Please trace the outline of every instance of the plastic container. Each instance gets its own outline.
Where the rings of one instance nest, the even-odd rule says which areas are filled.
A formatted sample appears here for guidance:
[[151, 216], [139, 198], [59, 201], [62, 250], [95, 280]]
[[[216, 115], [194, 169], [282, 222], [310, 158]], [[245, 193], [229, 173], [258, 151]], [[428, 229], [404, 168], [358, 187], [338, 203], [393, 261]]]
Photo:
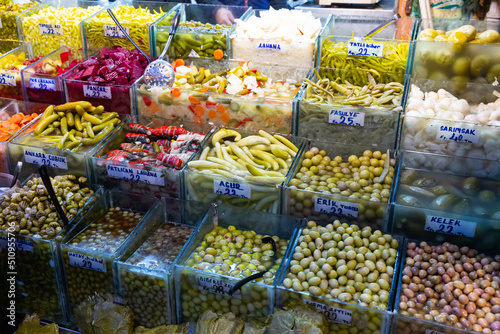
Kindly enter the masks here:
[[[157, 201], [149, 197], [132, 195], [113, 190], [109, 191], [103, 191], [98, 194], [98, 199], [95, 204], [75, 225], [58, 246], [62, 256], [70, 316], [73, 321], [75, 308], [87, 297], [92, 295], [96, 292], [116, 294], [116, 285], [117, 279], [113, 263], [123, 252], [128, 245], [135, 242], [142, 243], [145, 237], [141, 230], [145, 223], [151, 215], [150, 209], [157, 205]], [[88, 240], [98, 236], [101, 230], [98, 226], [111, 210], [118, 207], [122, 210], [111, 212], [111, 217], [123, 210], [131, 212], [136, 215], [132, 218], [128, 218], [128, 222], [124, 219], [117, 222], [111, 221], [106, 229], [111, 233], [105, 234], [106, 241], [100, 244], [92, 243]]]
[[0, 14], [0, 24], [1, 28], [0, 33], [0, 39], [15, 40], [19, 39], [17, 23], [16, 18], [17, 15], [21, 15], [25, 12], [31, 10], [34, 6], [38, 6], [38, 3], [34, 1], [28, 1], [22, 4], [17, 4], [13, 1], [7, 1], [2, 7]]
[[[210, 309], [221, 313], [232, 312], [238, 317], [248, 320], [257, 319], [262, 320], [272, 313], [275, 304], [274, 295], [276, 280], [283, 267], [284, 261], [292, 249], [290, 245], [294, 243], [303, 222], [295, 218], [229, 207], [222, 205], [217, 207], [217, 213], [209, 211], [204, 220], [200, 229], [192, 241], [179, 257], [175, 270], [175, 283], [177, 307], [177, 323], [188, 321], [195, 321], [205, 310]], [[266, 278], [267, 284], [262, 281], [253, 281], [244, 285], [231, 296], [228, 292], [232, 286], [242, 279], [193, 268], [188, 264], [192, 254], [204, 239], [206, 234], [212, 231], [217, 226], [224, 228], [233, 226], [238, 230], [248, 231], [252, 230], [260, 234], [278, 237], [287, 242], [280, 247], [281, 243], [277, 241], [278, 259], [273, 268], [274, 278]]]
[[[21, 71], [9, 69], [11, 66], [0, 69], [0, 97], [21, 100], [23, 100], [23, 94], [21, 76]], [[31, 45], [26, 43], [0, 41], [0, 48], [4, 48], [8, 49], [11, 48], [9, 52], [4, 53], [0, 58], [0, 64], [7, 59], [13, 57], [17, 57], [21, 59], [32, 59], [33, 57]], [[1, 68], [5, 66], [0, 65]], [[8, 66], [10, 64], [4, 64]]]

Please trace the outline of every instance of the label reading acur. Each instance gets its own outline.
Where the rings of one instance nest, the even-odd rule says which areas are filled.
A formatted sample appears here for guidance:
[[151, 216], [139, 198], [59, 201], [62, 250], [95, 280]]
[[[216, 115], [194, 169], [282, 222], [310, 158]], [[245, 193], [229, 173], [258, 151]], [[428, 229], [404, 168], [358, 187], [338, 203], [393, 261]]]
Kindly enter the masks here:
[[337, 201], [329, 199], [321, 198], [316, 198], [315, 203], [315, 210], [316, 212], [339, 215], [356, 218], [358, 217], [358, 204], [354, 203], [345, 202]]
[[66, 157], [57, 156], [55, 155], [25, 150], [24, 152], [25, 160], [28, 163], [39, 165], [45, 165], [49, 167], [57, 168], [62, 169], [68, 169]]
[[384, 45], [385, 44], [381, 43], [359, 42], [348, 42], [348, 55], [361, 56], [366, 56], [383, 57], [383, 52]]
[[352, 317], [353, 313], [350, 311], [343, 309], [337, 308], [317, 302], [306, 299], [302, 299], [305, 304], [314, 306], [318, 311], [322, 313], [331, 321], [342, 324], [350, 326], [352, 321]]
[[227, 195], [235, 197], [247, 198], [247, 199], [251, 198], [251, 186], [249, 185], [226, 181], [218, 180], [214, 180], [214, 193], [218, 194]]
[[0, 85], [16, 86], [16, 82], [15, 77], [14, 75], [6, 74], [0, 74]]
[[330, 110], [329, 119], [329, 123], [334, 124], [346, 125], [359, 126], [364, 126], [365, 112], [354, 112], [334, 110]]
[[[104, 34], [106, 37], [125, 38], [127, 38], [126, 37], [120, 29], [119, 27], [112, 25], [104, 25]], [[128, 27], [124, 27], [128, 35], [130, 32], [130, 28]]]
[[272, 51], [283, 52], [284, 50], [284, 46], [281, 44], [277, 43], [273, 43], [257, 42], [256, 45], [256, 49], [259, 50], [268, 50]]
[[478, 143], [480, 136], [480, 129], [475, 129], [458, 127], [448, 126], [442, 125], [437, 132], [436, 139], [446, 140], [459, 142], [474, 143]]
[[145, 170], [118, 166], [107, 165], [107, 172], [108, 176], [114, 178], [127, 180], [141, 182], [161, 186], [165, 186], [164, 174]]
[[93, 270], [101, 272], [106, 272], [106, 265], [105, 260], [94, 257], [72, 252], [68, 252], [69, 261], [70, 265]]
[[475, 233], [476, 223], [467, 221], [436, 216], [428, 215], [426, 217], [425, 231], [441, 233], [460, 236], [470, 237], [474, 237]]
[[39, 26], [40, 32], [41, 34], [58, 35], [63, 35], [63, 31], [62, 26], [61, 24], [48, 24], [40, 23]]
[[4, 249], [8, 249], [9, 247], [9, 243], [17, 250], [15, 251], [20, 251], [33, 252], [34, 246], [33, 248], [33, 243], [25, 240], [19, 239], [14, 238], [16, 237], [11, 237], [10, 243], [9, 241], [9, 237], [7, 236], [0, 236], [0, 247]]
[[426, 334], [446, 334], [444, 333], [433, 330], [427, 329], [425, 333]]
[[227, 296], [234, 298], [241, 299], [241, 290], [239, 289], [234, 292], [233, 295], [230, 295], [229, 292], [232, 286], [232, 285], [225, 281], [221, 280], [217, 280], [213, 278], [204, 276], [199, 276], [198, 283], [198, 289], [202, 291], [206, 291], [212, 293]]
[[30, 79], [29, 77], [29, 82], [30, 88], [35, 89], [45, 90], [52, 91], [56, 91], [56, 86], [55, 81], [54, 79], [36, 78], [31, 77]]
[[83, 87], [84, 95], [85, 97], [96, 98], [108, 99], [112, 99], [111, 91], [111, 87], [100, 86], [84, 85]]

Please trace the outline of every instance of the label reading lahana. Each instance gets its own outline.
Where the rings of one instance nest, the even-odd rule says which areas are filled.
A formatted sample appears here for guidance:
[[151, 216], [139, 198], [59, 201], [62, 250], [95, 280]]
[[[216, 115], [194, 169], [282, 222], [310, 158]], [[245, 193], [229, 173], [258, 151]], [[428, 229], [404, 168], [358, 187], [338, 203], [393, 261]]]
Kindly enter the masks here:
[[[104, 35], [108, 37], [122, 38], [126, 38], [126, 37], [121, 30], [117, 26], [111, 25], [104, 25]], [[131, 33], [129, 32], [130, 28], [128, 27], [124, 27], [127, 34]]]
[[249, 185], [226, 181], [218, 180], [214, 180], [214, 193], [231, 196], [245, 198], [251, 198], [251, 186]]
[[9, 242], [9, 237], [7, 236], [0, 236], [0, 247], [4, 249], [8, 249], [10, 245], [12, 247], [13, 247], [17, 250], [15, 251], [20, 251], [33, 252], [33, 243], [25, 240], [19, 239], [14, 238], [16, 237], [11, 237]]
[[426, 334], [444, 334], [444, 333], [433, 330], [427, 329], [425, 333]]
[[358, 217], [358, 204], [354, 203], [345, 202], [330, 200], [332, 199], [317, 198], [315, 201], [315, 210], [316, 212], [339, 215], [356, 218]]
[[437, 132], [436, 139], [455, 141], [458, 142], [475, 143], [475, 144], [479, 142], [480, 132], [478, 129], [472, 129], [468, 128], [456, 127], [442, 125]]
[[100, 86], [84, 85], [83, 87], [84, 95], [85, 97], [96, 98], [108, 99], [112, 99], [111, 91], [111, 87]]
[[454, 219], [436, 216], [428, 215], [426, 217], [425, 231], [441, 233], [453, 235], [470, 237], [474, 237], [475, 233], [476, 223]]
[[64, 157], [48, 154], [30, 151], [24, 150], [25, 162], [40, 165], [45, 165], [49, 167], [57, 168], [62, 169], [68, 169], [66, 156]]
[[70, 265], [93, 270], [101, 272], [106, 272], [106, 264], [104, 259], [98, 259], [98, 258], [77, 253], [68, 252], [69, 261]]
[[361, 56], [366, 56], [383, 57], [383, 52], [384, 45], [385, 44], [381, 43], [359, 42], [348, 42], [348, 55]]
[[39, 26], [40, 32], [41, 34], [58, 35], [63, 35], [63, 30], [61, 25], [59, 24], [48, 24], [40, 23]]
[[256, 49], [259, 50], [268, 50], [272, 51], [283, 52], [284, 50], [284, 45], [279, 43], [273, 43], [257, 42], [256, 45]]
[[337, 323], [344, 324], [350, 326], [352, 319], [352, 312], [344, 309], [337, 308], [327, 305], [306, 299], [302, 299], [305, 304], [314, 306], [317, 310], [325, 315], [329, 320]]
[[346, 125], [359, 126], [364, 126], [365, 112], [354, 112], [334, 110], [330, 110], [329, 119], [329, 123], [334, 124]]
[[164, 176], [163, 173], [159, 173], [145, 170], [117, 166], [113, 166], [107, 165], [107, 172], [108, 176], [115, 178], [140, 182], [161, 186], [165, 186]]
[[29, 77], [29, 82], [30, 88], [35, 89], [45, 90], [52, 91], [56, 91], [56, 87], [55, 80], [51, 79], [39, 78], [35, 78], [31, 77], [30, 79]]
[[16, 82], [15, 77], [14, 75], [6, 74], [0, 74], [0, 85], [16, 86]]
[[213, 278], [204, 276], [199, 276], [198, 283], [198, 289], [202, 291], [206, 291], [211, 293], [218, 294], [235, 298], [241, 299], [241, 290], [239, 289], [232, 294], [234, 295], [230, 295], [229, 292], [232, 286], [232, 285], [225, 281], [221, 280], [217, 280]]

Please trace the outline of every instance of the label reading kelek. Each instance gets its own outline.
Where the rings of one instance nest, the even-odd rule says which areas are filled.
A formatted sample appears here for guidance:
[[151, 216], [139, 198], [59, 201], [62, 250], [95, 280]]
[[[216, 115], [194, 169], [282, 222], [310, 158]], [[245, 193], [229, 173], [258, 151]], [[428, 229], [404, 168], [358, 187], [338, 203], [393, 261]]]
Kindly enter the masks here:
[[305, 304], [314, 306], [317, 310], [325, 315], [329, 320], [337, 323], [344, 324], [350, 326], [352, 319], [352, 312], [344, 309], [337, 308], [327, 305], [306, 299], [302, 299]]
[[29, 78], [29, 82], [30, 88], [35, 89], [45, 90], [52, 91], [56, 91], [56, 87], [55, 80], [51, 79], [39, 78], [35, 78], [31, 77], [33, 78]]
[[453, 235], [470, 237], [474, 237], [475, 233], [476, 223], [454, 219], [436, 216], [427, 215], [425, 227], [425, 231], [441, 233]]
[[433, 330], [427, 329], [425, 333], [426, 334], [444, 334], [444, 333]]
[[24, 150], [25, 162], [40, 165], [45, 165], [49, 167], [57, 168], [62, 169], [68, 169], [66, 156], [64, 157], [48, 154], [30, 151]]
[[70, 265], [93, 270], [101, 272], [106, 272], [106, 264], [104, 259], [98, 259], [98, 258], [85, 255], [77, 253], [68, 252], [69, 261]]
[[358, 42], [348, 42], [348, 55], [361, 56], [366, 56], [383, 57], [383, 50], [384, 46], [383, 43]]
[[0, 85], [16, 86], [16, 82], [15, 77], [14, 75], [6, 74], [0, 74]]
[[98, 86], [84, 85], [83, 88], [85, 97], [96, 98], [108, 99], [112, 99], [111, 91], [111, 87]]
[[329, 116], [329, 123], [334, 124], [346, 125], [359, 126], [364, 126], [365, 112], [354, 112], [334, 110], [331, 110]]
[[33, 251], [33, 243], [25, 240], [19, 239], [14, 238], [16, 237], [11, 237], [10, 243], [9, 241], [9, 237], [7, 236], [0, 236], [0, 247], [4, 249], [8, 249], [9, 247], [9, 243], [18, 251], [34, 252]]
[[165, 186], [164, 176], [163, 173], [158, 173], [150, 171], [144, 170], [125, 167], [107, 165], [107, 172], [108, 176], [115, 178], [146, 183], [161, 186]]
[[475, 143], [475, 144], [479, 142], [480, 132], [478, 129], [474, 129], [458, 127], [446, 126], [442, 125], [437, 132], [436, 139], [455, 141], [458, 142]]
[[210, 277], [203, 276], [199, 276], [198, 283], [198, 289], [200, 290], [231, 297], [241, 299], [241, 290], [239, 289], [232, 294], [234, 295], [230, 295], [229, 292], [232, 286], [232, 285], [225, 281], [221, 280], [217, 280]]
[[[104, 35], [108, 37], [122, 38], [126, 38], [126, 37], [121, 30], [117, 26], [111, 25], [105, 25], [104, 28]], [[128, 27], [124, 27], [128, 35], [130, 32], [130, 28]]]
[[317, 212], [331, 214], [335, 214], [349, 217], [358, 218], [358, 204], [354, 203], [345, 202], [330, 200], [332, 199], [317, 198], [315, 201], [315, 211]]
[[63, 30], [61, 25], [59, 24], [48, 24], [40, 23], [39, 26], [40, 32], [41, 34], [58, 35], [63, 35]]
[[284, 47], [282, 44], [276, 43], [269, 43], [257, 42], [256, 45], [256, 49], [259, 50], [266, 50], [282, 52], [284, 51]]
[[251, 189], [250, 185], [246, 185], [234, 182], [224, 181], [218, 180], [214, 180], [214, 193], [231, 196], [245, 198], [251, 198]]

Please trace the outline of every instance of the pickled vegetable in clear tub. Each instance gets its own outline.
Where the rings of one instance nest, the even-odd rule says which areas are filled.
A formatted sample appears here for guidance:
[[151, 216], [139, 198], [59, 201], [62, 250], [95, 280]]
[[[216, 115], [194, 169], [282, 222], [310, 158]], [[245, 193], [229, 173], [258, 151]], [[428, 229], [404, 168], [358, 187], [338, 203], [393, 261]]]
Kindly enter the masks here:
[[32, 1], [28, 1], [22, 4], [18, 4], [13, 1], [9, 1], [1, 4], [0, 17], [0, 23], [2, 27], [0, 31], [0, 39], [15, 40], [19, 39], [16, 17], [17, 16], [32, 9], [34, 7], [39, 5], [38, 2]]
[[29, 43], [14, 42], [4, 41], [0, 41], [0, 48], [6, 47], [7, 48], [13, 48], [9, 51], [0, 56], [0, 97], [19, 100], [23, 100], [23, 95], [21, 75], [21, 71], [15, 68], [16, 65], [21, 66], [24, 61], [34, 58], [33, 57], [32, 49]]

